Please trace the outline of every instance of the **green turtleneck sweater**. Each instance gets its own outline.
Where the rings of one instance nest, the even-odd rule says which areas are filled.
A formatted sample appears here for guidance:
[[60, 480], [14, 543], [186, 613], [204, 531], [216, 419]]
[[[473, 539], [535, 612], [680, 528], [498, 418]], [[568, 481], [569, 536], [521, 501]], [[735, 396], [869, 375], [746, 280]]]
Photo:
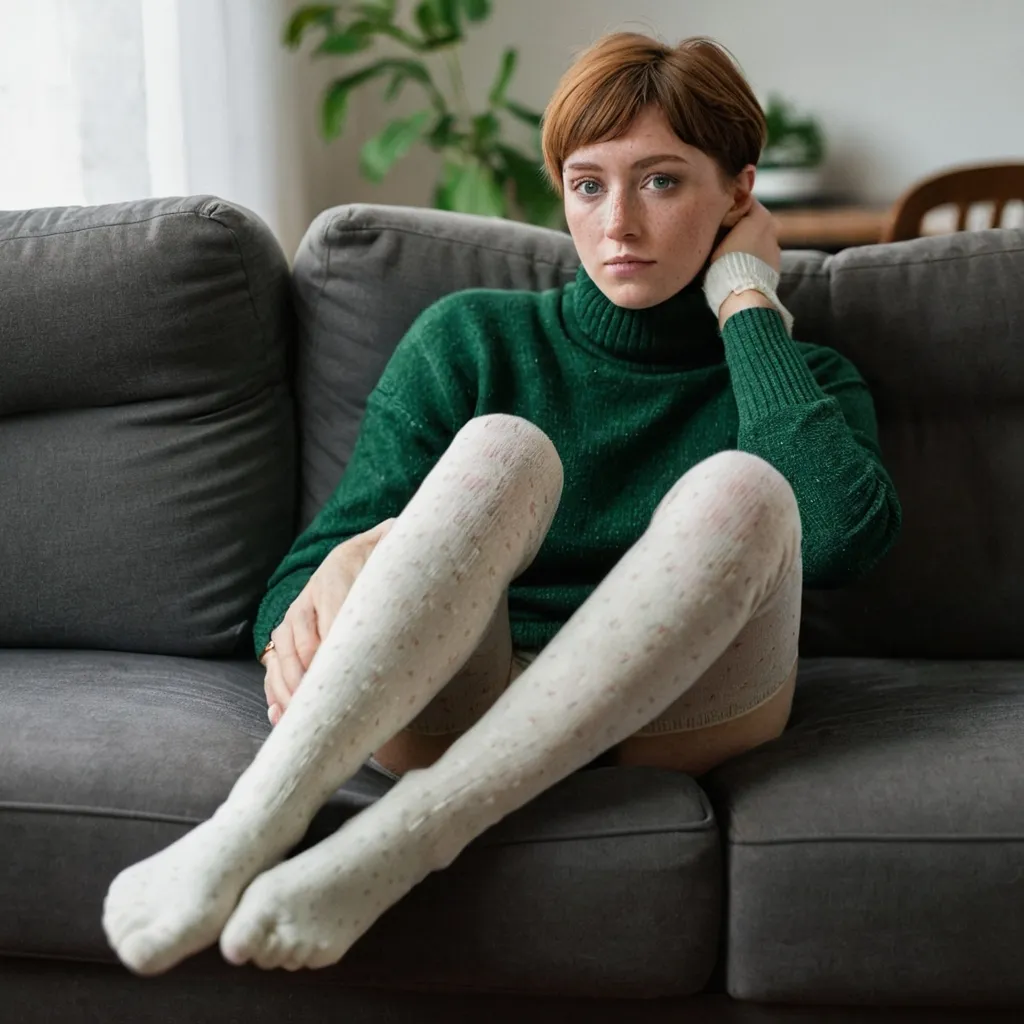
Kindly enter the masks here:
[[525, 417], [546, 432], [564, 463], [564, 489], [559, 509], [535, 561], [509, 588], [510, 627], [516, 647], [538, 649], [546, 644], [644, 531], [660, 499], [686, 470], [720, 450], [739, 449], [756, 454], [775, 466], [792, 484], [802, 518], [805, 586], [838, 587], [863, 575], [885, 555], [900, 531], [901, 509], [892, 483], [880, 460], [873, 401], [853, 364], [832, 349], [791, 340], [775, 310], [747, 309], [731, 316], [720, 331], [697, 280], [665, 303], [647, 310], [629, 310], [611, 304], [581, 268], [574, 283], [546, 292], [475, 290], [452, 294], [425, 310], [402, 339], [370, 396], [355, 449], [336, 490], [272, 575], [253, 630], [258, 652], [324, 557], [339, 543], [399, 513], [465, 422], [497, 411]]

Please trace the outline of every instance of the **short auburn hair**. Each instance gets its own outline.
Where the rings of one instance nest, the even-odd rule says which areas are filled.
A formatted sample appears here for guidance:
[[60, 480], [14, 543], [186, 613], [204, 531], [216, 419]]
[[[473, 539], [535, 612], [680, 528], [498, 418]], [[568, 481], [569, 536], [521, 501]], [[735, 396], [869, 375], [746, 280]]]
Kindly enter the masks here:
[[544, 112], [542, 146], [546, 170], [557, 193], [562, 196], [562, 169], [565, 159], [578, 148], [625, 135], [636, 118], [646, 107], [659, 107], [682, 142], [698, 148], [714, 160], [725, 177], [734, 178], [747, 164], [757, 164], [767, 136], [764, 112], [734, 58], [724, 46], [707, 37], [690, 37], [673, 47], [643, 34], [621, 32], [604, 36], [582, 53], [564, 74]]

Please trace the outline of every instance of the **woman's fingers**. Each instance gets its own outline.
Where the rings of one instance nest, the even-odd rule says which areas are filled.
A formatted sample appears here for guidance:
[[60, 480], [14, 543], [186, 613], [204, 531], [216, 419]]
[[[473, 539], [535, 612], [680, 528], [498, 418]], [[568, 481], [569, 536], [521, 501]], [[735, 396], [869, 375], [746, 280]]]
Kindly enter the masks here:
[[[320, 566], [305, 589], [292, 604], [280, 626], [272, 634], [275, 646], [265, 657], [265, 691], [271, 723], [275, 725], [288, 706], [321, 643], [326, 636], [346, 596], [359, 567], [351, 565], [351, 557], [347, 556], [336, 564], [331, 560]], [[360, 560], [363, 564], [376, 545], [390, 530], [395, 521], [392, 517], [356, 537]]]
[[272, 725], [276, 725], [290, 697], [280, 672], [278, 660], [275, 652], [271, 650], [266, 657], [265, 664], [266, 673], [264, 683], [265, 694], [268, 706], [268, 716]]
[[313, 600], [303, 592], [288, 611], [288, 617], [291, 621], [294, 648], [302, 669], [303, 674], [307, 671], [322, 638], [317, 630], [317, 610]]
[[304, 669], [300, 658], [296, 650], [292, 621], [292, 611], [290, 608], [283, 622], [272, 634], [275, 644], [273, 655], [286, 691], [284, 710], [292, 695], [298, 687], [304, 674]]

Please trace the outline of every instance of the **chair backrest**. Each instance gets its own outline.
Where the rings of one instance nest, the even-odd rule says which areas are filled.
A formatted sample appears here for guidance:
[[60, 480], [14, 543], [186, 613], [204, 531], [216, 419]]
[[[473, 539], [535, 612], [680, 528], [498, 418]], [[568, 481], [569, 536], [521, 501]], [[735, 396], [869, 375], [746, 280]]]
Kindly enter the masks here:
[[973, 224], [975, 228], [1000, 227], [1007, 203], [1016, 200], [1024, 201], [1024, 162], [954, 168], [920, 181], [907, 190], [893, 205], [882, 240], [886, 242], [907, 240], [920, 237], [922, 221], [929, 212], [941, 206], [953, 205], [957, 207], [956, 232], [967, 229], [970, 209], [979, 204], [992, 204], [992, 216], [987, 224]]

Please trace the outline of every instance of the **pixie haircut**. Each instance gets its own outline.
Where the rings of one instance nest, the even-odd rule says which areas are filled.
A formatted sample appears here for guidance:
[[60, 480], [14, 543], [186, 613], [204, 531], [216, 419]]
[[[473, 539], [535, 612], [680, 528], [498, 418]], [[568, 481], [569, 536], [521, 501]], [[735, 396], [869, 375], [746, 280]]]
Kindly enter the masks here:
[[563, 75], [547, 107], [543, 119], [542, 145], [546, 171], [558, 195], [563, 195], [562, 166], [567, 157], [577, 149], [626, 134], [636, 117], [648, 106], [660, 109], [679, 138], [713, 158], [725, 180], [733, 178], [748, 164], [757, 164], [767, 136], [764, 112], [734, 59], [724, 47], [707, 37], [689, 37], [673, 47], [639, 33], [613, 33], [602, 38], [582, 53]]

